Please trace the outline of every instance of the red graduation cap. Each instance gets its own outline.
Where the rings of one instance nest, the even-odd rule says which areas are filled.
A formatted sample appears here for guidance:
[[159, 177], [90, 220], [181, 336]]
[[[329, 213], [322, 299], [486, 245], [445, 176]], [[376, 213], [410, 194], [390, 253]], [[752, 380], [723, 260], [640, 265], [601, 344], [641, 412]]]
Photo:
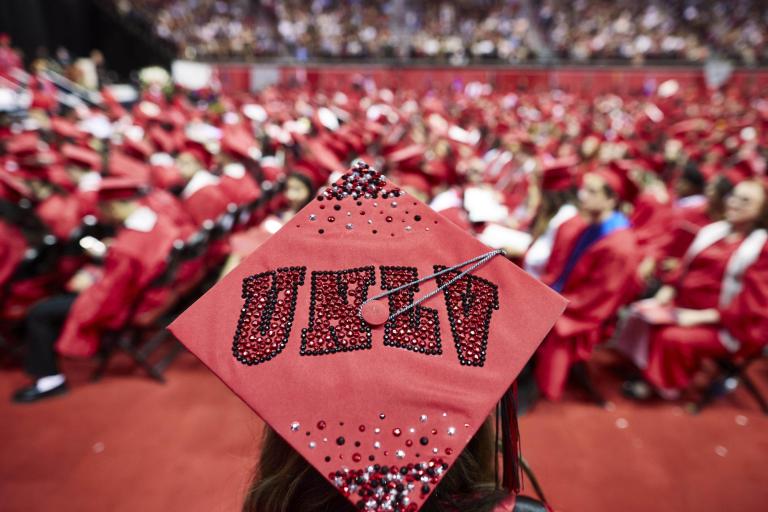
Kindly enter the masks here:
[[4, 197], [16, 200], [23, 198], [30, 198], [34, 195], [32, 190], [21, 178], [10, 173], [0, 168], [0, 198]]
[[114, 150], [110, 152], [108, 164], [108, 171], [111, 176], [132, 178], [146, 183], [150, 181], [151, 173], [150, 167], [144, 162], [131, 157], [118, 150]]
[[89, 148], [81, 146], [77, 146], [72, 144], [64, 144], [61, 149], [61, 153], [64, 158], [75, 163], [100, 172], [102, 165], [102, 158], [97, 152]]
[[626, 166], [626, 161], [620, 160], [610, 162], [610, 165], [599, 167], [591, 172], [601, 177], [622, 202], [633, 202], [639, 193], [639, 189], [636, 183], [629, 177], [629, 170]]
[[575, 185], [574, 167], [580, 162], [576, 155], [552, 160], [545, 163], [542, 167], [541, 189], [551, 191], [557, 191], [569, 189]]
[[105, 201], [130, 199], [140, 195], [147, 190], [147, 185], [145, 181], [139, 179], [128, 177], [109, 177], [101, 180], [98, 187], [98, 201]]
[[[358, 162], [354, 168], [322, 193], [183, 314], [170, 326], [171, 331], [240, 397], [350, 501], [373, 511], [417, 512], [502, 397], [563, 310], [564, 300], [511, 263], [411, 196], [391, 187], [381, 174]], [[387, 481], [403, 483], [391, 494]]]
[[72, 122], [67, 119], [59, 117], [54, 117], [51, 121], [51, 131], [61, 137], [76, 140], [86, 138], [87, 134], [82, 131]]
[[20, 157], [26, 155], [37, 152], [41, 143], [39, 136], [36, 132], [26, 132], [11, 137], [5, 144], [7, 153]]

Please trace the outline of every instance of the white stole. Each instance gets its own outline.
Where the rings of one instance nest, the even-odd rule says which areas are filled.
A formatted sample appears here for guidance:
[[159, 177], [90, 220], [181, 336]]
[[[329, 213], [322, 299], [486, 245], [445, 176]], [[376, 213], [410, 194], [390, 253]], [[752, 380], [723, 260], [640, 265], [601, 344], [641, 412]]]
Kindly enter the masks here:
[[568, 204], [561, 206], [557, 213], [549, 222], [545, 231], [531, 246], [527, 252], [524, 259], [524, 269], [535, 278], [540, 279], [550, 259], [555, 240], [559, 227], [567, 221], [577, 215], [578, 211], [574, 205]]

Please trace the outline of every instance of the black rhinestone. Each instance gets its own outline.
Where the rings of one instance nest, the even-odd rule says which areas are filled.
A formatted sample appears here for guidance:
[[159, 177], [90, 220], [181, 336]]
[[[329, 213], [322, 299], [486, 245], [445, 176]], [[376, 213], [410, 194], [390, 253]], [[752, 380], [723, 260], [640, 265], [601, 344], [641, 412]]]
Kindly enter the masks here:
[[424, 436], [426, 437], [421, 437], [419, 441], [421, 445], [428, 445], [429, 441], [428, 437]]
[[344, 445], [345, 443], [345, 438], [340, 436], [336, 440], [336, 444], [340, 446]]

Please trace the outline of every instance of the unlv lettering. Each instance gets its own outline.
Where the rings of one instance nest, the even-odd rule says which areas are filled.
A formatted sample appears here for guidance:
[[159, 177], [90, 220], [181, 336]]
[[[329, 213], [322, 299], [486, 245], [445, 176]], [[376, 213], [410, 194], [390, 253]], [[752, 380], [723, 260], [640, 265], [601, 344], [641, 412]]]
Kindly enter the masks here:
[[[466, 275], [443, 290], [451, 329], [459, 359], [461, 365], [478, 366], [483, 366], [486, 358], [487, 343], [492, 312], [499, 308], [497, 285], [476, 276]], [[451, 271], [437, 277], [438, 284], [442, 286], [458, 275], [460, 271]], [[433, 271], [438, 272], [447, 267], [435, 265]]]
[[[312, 271], [308, 326], [301, 331], [300, 355], [325, 355], [343, 351], [366, 350], [372, 348], [372, 329], [360, 316], [360, 306], [368, 299], [370, 287], [375, 284], [375, 268], [371, 266], [337, 271]], [[294, 318], [298, 287], [304, 284], [306, 267], [288, 267], [247, 277], [243, 281], [243, 306], [234, 339], [233, 354], [240, 363], [251, 365], [263, 363], [279, 355], [287, 344]], [[469, 366], [484, 366], [492, 313], [499, 308], [497, 285], [481, 278], [467, 275], [446, 287], [443, 292], [452, 334], [460, 363]], [[401, 348], [429, 355], [442, 355], [441, 335], [437, 309], [416, 306], [384, 323], [384, 345]], [[412, 267], [381, 266], [382, 290], [391, 290], [418, 279], [417, 269]], [[390, 315], [412, 304], [419, 288], [415, 285], [388, 295]], [[459, 271], [450, 271], [436, 278], [439, 287], [459, 275]], [[436, 272], [447, 268], [443, 266], [433, 266]]]
[[[438, 315], [436, 310], [420, 306], [417, 306], [385, 323], [384, 345], [398, 347], [430, 355], [438, 355], [442, 353]], [[381, 286], [383, 290], [392, 290], [418, 279], [417, 269], [413, 267], [399, 267], [381, 266]], [[405, 307], [412, 304], [416, 293], [419, 289], [418, 284], [388, 295], [390, 316]]]
[[368, 296], [368, 288], [375, 283], [375, 269], [372, 266], [340, 271], [314, 271], [312, 275], [309, 326], [302, 330], [301, 355], [320, 355], [353, 350], [370, 349], [372, 345], [371, 327], [357, 314], [361, 306]]
[[304, 284], [306, 267], [288, 267], [247, 277], [243, 280], [242, 297], [245, 301], [238, 322], [233, 345], [233, 354], [242, 364], [253, 365], [267, 361], [278, 355], [284, 349], [289, 337], [294, 317], [298, 287]]

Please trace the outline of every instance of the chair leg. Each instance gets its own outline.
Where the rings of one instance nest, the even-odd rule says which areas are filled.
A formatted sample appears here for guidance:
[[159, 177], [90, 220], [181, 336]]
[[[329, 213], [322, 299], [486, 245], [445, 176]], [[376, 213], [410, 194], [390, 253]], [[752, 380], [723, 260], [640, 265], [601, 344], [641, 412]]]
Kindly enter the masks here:
[[109, 335], [102, 340], [102, 346], [99, 355], [99, 363], [94, 371], [91, 375], [91, 381], [95, 382], [101, 379], [106, 371], [113, 356], [116, 348], [117, 343], [114, 335]]
[[758, 403], [764, 415], [768, 415], [768, 402], [757, 387], [752, 379], [744, 371], [741, 375], [741, 381], [744, 385], [747, 390], [755, 399]]
[[165, 371], [170, 365], [178, 356], [182, 351], [184, 347], [178, 341], [174, 340], [172, 348], [169, 351], [163, 358], [154, 365], [155, 370], [163, 376]]
[[602, 394], [595, 386], [592, 380], [586, 363], [582, 361], [573, 365], [571, 369], [571, 374], [575, 381], [588, 395], [589, 401], [601, 407], [605, 407], [607, 405], [607, 401]]
[[136, 343], [126, 338], [121, 338], [118, 342], [121, 349], [130, 355], [134, 362], [144, 370], [150, 377], [164, 384], [165, 380], [162, 374], [156, 371], [154, 367], [150, 364], [147, 359], [136, 347]]

